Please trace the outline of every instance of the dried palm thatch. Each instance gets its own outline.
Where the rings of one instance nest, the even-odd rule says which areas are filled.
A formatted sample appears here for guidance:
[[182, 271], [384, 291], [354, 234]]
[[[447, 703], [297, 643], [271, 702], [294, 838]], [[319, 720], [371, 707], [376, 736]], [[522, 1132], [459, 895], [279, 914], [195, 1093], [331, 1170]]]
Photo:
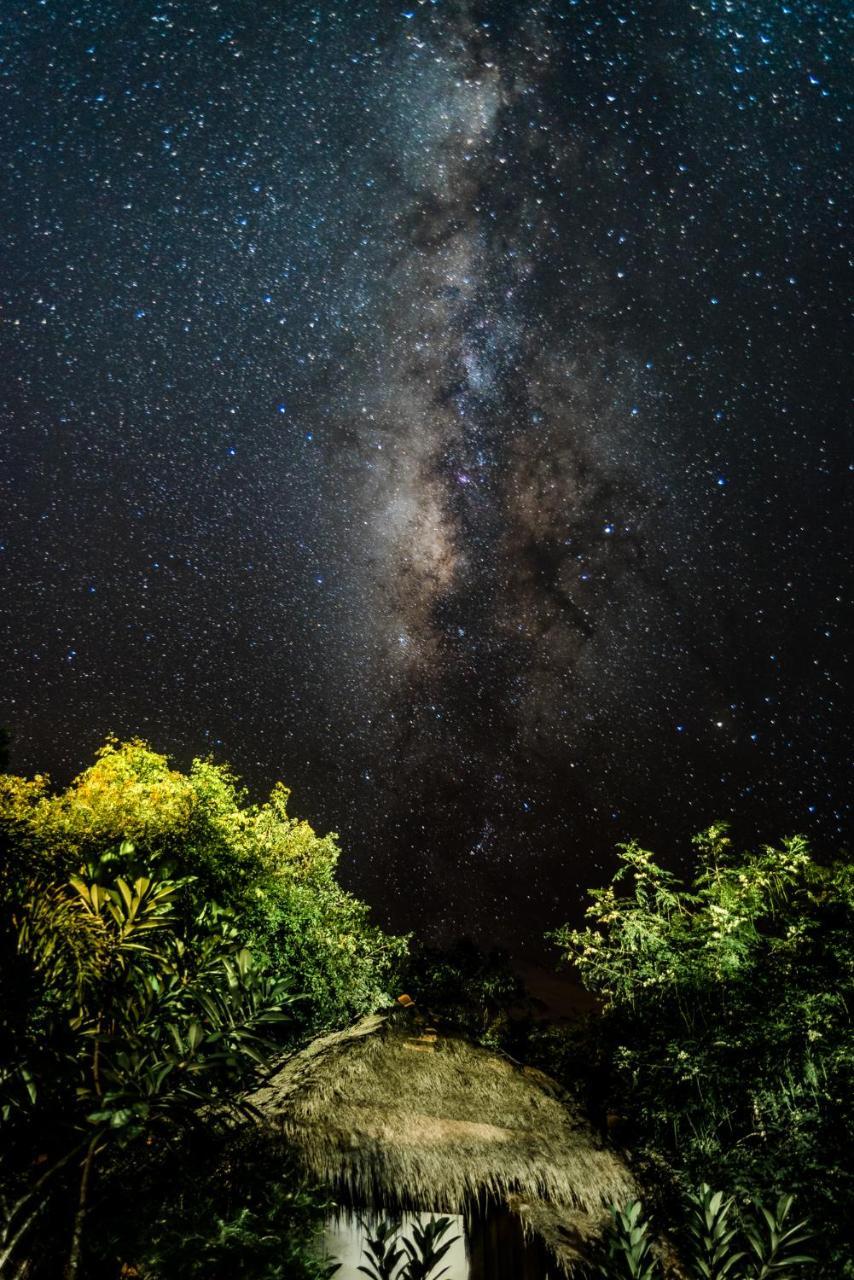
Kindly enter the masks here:
[[[604, 1206], [614, 1201], [624, 1203], [636, 1190], [626, 1166], [597, 1140], [589, 1125], [568, 1105], [549, 1078], [464, 1041], [422, 1029], [410, 1012], [365, 1017], [350, 1029], [319, 1038], [281, 1066], [249, 1100], [297, 1152], [309, 1174], [340, 1191], [351, 1203], [463, 1213], [472, 1200], [493, 1197], [527, 1210], [518, 1214], [539, 1236], [538, 1221], [566, 1215], [569, 1228], [584, 1214], [584, 1230], [596, 1235]], [[544, 1202], [551, 1209], [528, 1210]]]
[[529, 1199], [515, 1192], [506, 1197], [507, 1207], [521, 1223], [525, 1232], [540, 1239], [553, 1259], [565, 1274], [570, 1274], [574, 1267], [589, 1261], [591, 1247], [600, 1239], [611, 1220], [611, 1215], [603, 1209], [593, 1213], [539, 1199]]

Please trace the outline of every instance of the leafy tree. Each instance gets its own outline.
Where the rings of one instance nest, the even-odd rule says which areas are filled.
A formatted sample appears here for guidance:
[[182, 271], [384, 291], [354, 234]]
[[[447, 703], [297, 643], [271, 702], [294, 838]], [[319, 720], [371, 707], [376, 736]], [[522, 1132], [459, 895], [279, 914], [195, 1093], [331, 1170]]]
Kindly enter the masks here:
[[52, 792], [47, 778], [0, 777], [0, 850], [9, 850], [0, 867], [0, 901], [14, 899], [21, 883], [47, 866], [54, 880], [79, 873], [80, 868], [95, 862], [131, 883], [139, 875], [186, 883], [177, 908], [187, 921], [200, 916], [238, 921], [243, 944], [265, 955], [279, 976], [291, 975], [307, 999], [303, 1017], [312, 1027], [341, 1022], [386, 1002], [406, 949], [406, 940], [388, 936], [370, 922], [370, 908], [340, 887], [334, 875], [341, 852], [335, 835], [318, 836], [307, 822], [292, 817], [288, 811], [290, 791], [278, 783], [265, 804], [252, 804], [228, 766], [198, 759], [183, 773], [140, 740], [122, 743], [111, 740], [98, 752], [96, 761], [64, 791]]
[[278, 785], [266, 805], [251, 805], [226, 767], [199, 760], [184, 774], [140, 742], [108, 743], [89, 768], [64, 791], [52, 792], [45, 778], [0, 777], [0, 962], [0, 1103], [6, 1164], [0, 1175], [8, 1211], [0, 1230], [0, 1275], [49, 1201], [69, 1203], [71, 1170], [78, 1170], [66, 1274], [72, 1280], [79, 1273], [94, 1176], [110, 1176], [124, 1148], [160, 1141], [204, 1107], [207, 1124], [217, 1119], [211, 1105], [239, 1106], [240, 1087], [274, 1047], [306, 1034], [308, 1028], [378, 1006], [406, 944], [369, 924], [367, 907], [341, 889], [334, 877], [338, 845], [287, 814], [288, 790]]
[[71, 1280], [78, 1275], [93, 1170], [114, 1143], [123, 1144], [185, 1118], [188, 1111], [235, 1087], [252, 1064], [264, 1062], [262, 1028], [285, 1017], [293, 999], [285, 984], [256, 969], [249, 952], [226, 935], [207, 933], [195, 938], [182, 926], [174, 905], [181, 883], [137, 878], [132, 885], [119, 876], [111, 886], [73, 875], [65, 884], [31, 882], [19, 909], [18, 950], [31, 961], [33, 977], [42, 981], [42, 996], [33, 1009], [32, 1023], [6, 1070], [6, 1119], [38, 1120], [41, 1097], [55, 1114], [54, 1131], [64, 1135], [65, 1144], [84, 1148], [66, 1277]]
[[257, 1280], [328, 1280], [339, 1268], [322, 1253], [321, 1232], [330, 1204], [329, 1195], [303, 1183], [288, 1147], [244, 1128], [224, 1132], [205, 1125], [181, 1134], [180, 1142], [163, 1145], [143, 1167], [129, 1154], [114, 1175], [100, 1214], [99, 1254], [104, 1264], [103, 1276], [112, 1278], [122, 1269], [145, 1280], [215, 1280], [241, 1276]]
[[524, 983], [514, 970], [507, 953], [497, 949], [484, 954], [471, 940], [462, 938], [445, 950], [414, 944], [403, 980], [407, 991], [434, 1016], [480, 1043], [494, 1047], [503, 1046], [512, 1037], [511, 1009], [524, 1009], [527, 1001]]
[[755, 853], [737, 854], [723, 826], [715, 826], [695, 840], [696, 869], [688, 884], [678, 879], [635, 843], [623, 846], [613, 884], [593, 892], [587, 929], [561, 929], [554, 937], [587, 986], [602, 1000], [602, 1059], [610, 1068], [610, 1106], [627, 1116], [629, 1132], [650, 1173], [686, 1185], [710, 1178], [764, 1198], [784, 1187], [806, 1205], [824, 1246], [824, 1276], [851, 1276], [851, 1224], [854, 1219], [854, 1175], [848, 1138], [854, 1124], [854, 1044], [849, 1017], [854, 995], [854, 868], [846, 861], [824, 866], [812, 857], [803, 838], [796, 837]]

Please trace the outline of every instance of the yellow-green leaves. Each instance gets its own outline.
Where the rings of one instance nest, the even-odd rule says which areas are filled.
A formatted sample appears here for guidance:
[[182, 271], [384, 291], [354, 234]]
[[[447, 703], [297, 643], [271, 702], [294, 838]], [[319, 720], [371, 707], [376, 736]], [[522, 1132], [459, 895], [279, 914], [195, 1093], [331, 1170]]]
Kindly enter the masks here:
[[173, 922], [173, 901], [177, 886], [170, 882], [157, 882], [146, 876], [138, 877], [131, 888], [124, 878], [118, 877], [112, 886], [104, 886], [95, 882], [88, 882], [78, 875], [69, 878], [69, 885], [76, 895], [81, 909], [99, 923], [104, 932], [105, 945], [111, 959], [123, 964], [125, 951], [150, 951], [145, 936], [164, 929]]

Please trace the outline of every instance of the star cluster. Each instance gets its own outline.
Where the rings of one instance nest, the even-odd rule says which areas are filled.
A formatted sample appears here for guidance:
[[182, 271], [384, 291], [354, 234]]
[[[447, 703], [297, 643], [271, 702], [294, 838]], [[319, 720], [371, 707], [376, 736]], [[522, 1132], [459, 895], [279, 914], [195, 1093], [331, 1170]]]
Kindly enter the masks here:
[[352, 3], [59, 3], [10, 6], [0, 69], [2, 435], [4, 442], [4, 717], [15, 731], [14, 767], [68, 777], [108, 732], [143, 735], [180, 758], [213, 750], [259, 788], [286, 777], [302, 813], [345, 837], [345, 876], [396, 925], [523, 943], [580, 909], [583, 888], [606, 874], [614, 842], [635, 834], [678, 858], [688, 832], [723, 816], [749, 841], [802, 829], [831, 851], [849, 834], [850, 682], [847, 641], [852, 459], [845, 419], [843, 13], [837, 6], [720, 0]]

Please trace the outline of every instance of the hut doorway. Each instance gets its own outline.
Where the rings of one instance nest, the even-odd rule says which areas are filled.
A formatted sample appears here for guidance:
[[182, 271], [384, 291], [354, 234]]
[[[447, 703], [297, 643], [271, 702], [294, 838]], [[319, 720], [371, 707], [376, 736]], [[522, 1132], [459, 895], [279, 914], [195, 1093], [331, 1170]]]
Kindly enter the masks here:
[[548, 1253], [539, 1238], [525, 1232], [519, 1218], [502, 1203], [490, 1200], [472, 1206], [466, 1217], [467, 1252], [469, 1259], [469, 1280], [558, 1280], [558, 1275]]

